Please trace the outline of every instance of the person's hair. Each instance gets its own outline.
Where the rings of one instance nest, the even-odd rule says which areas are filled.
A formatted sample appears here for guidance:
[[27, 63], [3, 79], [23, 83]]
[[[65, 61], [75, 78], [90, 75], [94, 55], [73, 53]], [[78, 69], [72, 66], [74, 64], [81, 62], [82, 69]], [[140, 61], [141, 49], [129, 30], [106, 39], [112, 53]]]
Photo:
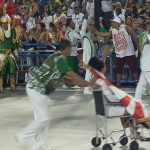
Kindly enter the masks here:
[[57, 32], [57, 29], [55, 24], [51, 22], [50, 21], [49, 27], [53, 28], [54, 32]]
[[44, 31], [45, 29], [45, 24], [42, 22], [38, 22], [37, 25], [38, 23], [41, 27], [41, 30]]
[[88, 65], [89, 63], [89, 67], [90, 66], [95, 69], [99, 71], [103, 71], [102, 70], [104, 67], [104, 63], [96, 57], [92, 57], [89, 61]]
[[40, 18], [40, 15], [37, 11], [34, 15], [33, 13], [33, 17], [36, 18]]
[[130, 16], [129, 15], [126, 19], [126, 21], [129, 20], [132, 22], [132, 19], [134, 19]]
[[132, 6], [132, 11], [134, 19], [135, 18], [137, 18], [139, 14], [138, 15], [138, 10], [136, 6]]
[[72, 20], [73, 19], [69, 18], [67, 20], [67, 26], [70, 26], [70, 24]]
[[62, 51], [69, 47], [71, 47], [71, 42], [70, 41], [66, 39], [62, 39], [59, 46], [60, 50]]
[[149, 20], [148, 22], [147, 20], [144, 24], [144, 29], [146, 29], [150, 24]]
[[122, 15], [122, 10], [120, 8], [116, 8], [115, 12], [116, 10], [116, 14], [118, 17], [121, 13]]

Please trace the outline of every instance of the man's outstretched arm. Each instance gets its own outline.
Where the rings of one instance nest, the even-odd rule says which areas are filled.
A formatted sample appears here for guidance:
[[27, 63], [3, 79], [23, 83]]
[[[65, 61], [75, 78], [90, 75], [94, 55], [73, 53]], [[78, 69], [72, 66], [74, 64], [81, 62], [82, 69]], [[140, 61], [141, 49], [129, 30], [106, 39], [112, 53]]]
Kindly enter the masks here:
[[65, 77], [66, 78], [70, 79], [71, 83], [72, 84], [77, 85], [81, 87], [84, 87], [91, 86], [90, 82], [86, 81], [83, 79], [78, 75], [74, 72], [73, 71], [69, 71], [69, 73], [68, 71]]

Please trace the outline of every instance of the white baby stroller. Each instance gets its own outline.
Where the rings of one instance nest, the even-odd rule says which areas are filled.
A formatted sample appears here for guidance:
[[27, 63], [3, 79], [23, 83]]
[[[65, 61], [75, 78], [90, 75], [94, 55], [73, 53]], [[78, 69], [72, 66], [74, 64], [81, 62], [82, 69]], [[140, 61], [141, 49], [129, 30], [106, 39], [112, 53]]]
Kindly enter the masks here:
[[[129, 140], [128, 140], [130, 136], [127, 136], [126, 129], [128, 127], [130, 127], [132, 135], [137, 135], [137, 127], [135, 119], [132, 116], [128, 115], [114, 115], [114, 114], [110, 112], [114, 107], [116, 108], [118, 107], [119, 109], [117, 110], [121, 112], [117, 114], [124, 114], [125, 110], [125, 108], [119, 103], [113, 103], [108, 101], [106, 97], [105, 98], [101, 91], [94, 91], [93, 93], [95, 102], [96, 116], [96, 137], [93, 138], [91, 142], [94, 147], [99, 147], [101, 144], [103, 139], [104, 141], [105, 139], [105, 143], [102, 147], [102, 150], [112, 150], [112, 146], [114, 146], [118, 143], [119, 143], [123, 146], [125, 146], [128, 144]], [[108, 119], [112, 119], [115, 118], [122, 118], [124, 121], [123, 125], [123, 129], [119, 130], [115, 130], [108, 133], [107, 129], [108, 127], [107, 121]], [[133, 136], [131, 141], [130, 144], [130, 150], [137, 150], [139, 149], [139, 145], [137, 141], [138, 139], [138, 137], [137, 136]], [[118, 132], [122, 133], [120, 137], [117, 142], [113, 139], [112, 135], [117, 132]], [[104, 125], [105, 131], [101, 131], [101, 125], [100, 127], [99, 122], [102, 115], [104, 119]], [[111, 140], [113, 142], [107, 142]]]

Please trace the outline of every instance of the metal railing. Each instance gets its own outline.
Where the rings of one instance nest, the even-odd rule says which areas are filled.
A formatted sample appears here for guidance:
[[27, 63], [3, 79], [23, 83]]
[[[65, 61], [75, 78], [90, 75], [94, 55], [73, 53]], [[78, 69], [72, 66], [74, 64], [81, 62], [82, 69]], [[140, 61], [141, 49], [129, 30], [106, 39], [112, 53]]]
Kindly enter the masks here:
[[[19, 79], [22, 78], [22, 82], [23, 82], [25, 74], [28, 70], [28, 68], [33, 67], [37, 67], [41, 65], [47, 57], [48, 57], [56, 51], [53, 50], [25, 50], [23, 51], [19, 51], [19, 57], [18, 64], [19, 68], [18, 75], [18, 82], [19, 84]], [[116, 81], [115, 66], [115, 54], [112, 52], [111, 54], [107, 56], [106, 65], [107, 69], [106, 74], [107, 78], [112, 82], [114, 82]], [[132, 80], [131, 73], [128, 66], [126, 64], [123, 70], [122, 83], [124, 83], [128, 85], [131, 85], [135, 82]], [[101, 41], [99, 44], [99, 48], [98, 57], [101, 57], [102, 48], [103, 44]], [[27, 46], [36, 46], [39, 44], [29, 44]]]

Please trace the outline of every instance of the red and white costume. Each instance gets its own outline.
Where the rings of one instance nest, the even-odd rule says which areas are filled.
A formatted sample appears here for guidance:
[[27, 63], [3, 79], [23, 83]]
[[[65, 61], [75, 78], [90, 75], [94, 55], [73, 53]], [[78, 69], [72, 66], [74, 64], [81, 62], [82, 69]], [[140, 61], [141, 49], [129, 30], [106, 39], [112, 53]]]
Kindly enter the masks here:
[[101, 88], [103, 93], [107, 98], [110, 102], [120, 102], [122, 106], [124, 106], [127, 112], [128, 113], [133, 116], [136, 120], [139, 120], [144, 118], [147, 117], [148, 114], [147, 113], [143, 107], [141, 102], [134, 98], [130, 95], [121, 90], [116, 87], [110, 82], [106, 79], [104, 75], [98, 71], [94, 69], [91, 69], [91, 71], [98, 79], [96, 83], [100, 85]]

